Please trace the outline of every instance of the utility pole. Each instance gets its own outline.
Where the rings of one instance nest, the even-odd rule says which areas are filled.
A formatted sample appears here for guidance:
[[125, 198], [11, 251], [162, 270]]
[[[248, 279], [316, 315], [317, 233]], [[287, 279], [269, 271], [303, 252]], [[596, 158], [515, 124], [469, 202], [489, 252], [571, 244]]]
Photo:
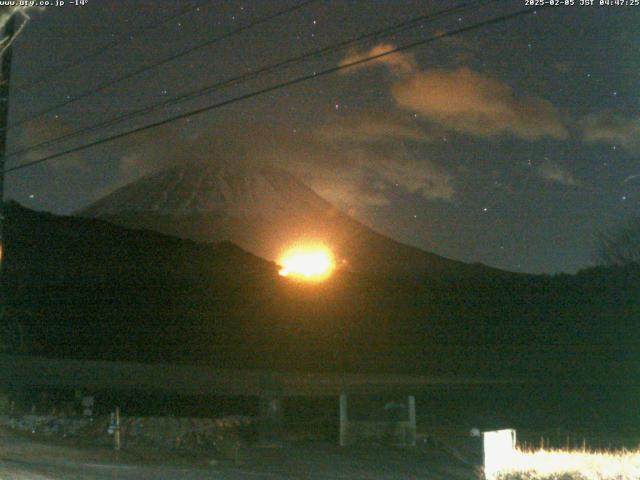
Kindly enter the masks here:
[[4, 262], [4, 178], [9, 106], [10, 78], [11, 69], [13, 37], [15, 33], [15, 15], [12, 15], [5, 25], [2, 34], [3, 41], [8, 45], [1, 55], [0, 80], [0, 302], [4, 303], [4, 283], [2, 273], [2, 266]]
[[15, 34], [15, 15], [12, 15], [8, 20], [3, 29], [0, 38], [4, 40], [4, 45], [0, 45], [0, 158], [0, 322], [4, 323], [5, 319], [5, 301], [6, 291], [3, 270], [4, 259], [5, 255], [4, 240], [4, 177], [8, 121], [9, 105], [10, 79], [12, 55], [12, 48], [13, 38]]

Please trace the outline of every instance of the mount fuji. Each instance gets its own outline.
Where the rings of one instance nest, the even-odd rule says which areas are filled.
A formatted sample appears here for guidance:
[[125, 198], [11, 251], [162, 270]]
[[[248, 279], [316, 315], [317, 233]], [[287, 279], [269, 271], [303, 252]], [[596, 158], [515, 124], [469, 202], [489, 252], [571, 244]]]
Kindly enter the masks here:
[[115, 224], [131, 228], [153, 230], [161, 233], [202, 242], [231, 241], [249, 252], [276, 262], [285, 249], [299, 242], [322, 243], [332, 249], [339, 267], [352, 271], [386, 276], [422, 279], [454, 279], [490, 273], [507, 273], [479, 264], [469, 264], [448, 259], [399, 242], [380, 234], [340, 211], [289, 172], [279, 168], [267, 167], [249, 168], [245, 165], [220, 162], [207, 164], [199, 162], [187, 162], [145, 176], [115, 191], [79, 212], [79, 216], [102, 219]]

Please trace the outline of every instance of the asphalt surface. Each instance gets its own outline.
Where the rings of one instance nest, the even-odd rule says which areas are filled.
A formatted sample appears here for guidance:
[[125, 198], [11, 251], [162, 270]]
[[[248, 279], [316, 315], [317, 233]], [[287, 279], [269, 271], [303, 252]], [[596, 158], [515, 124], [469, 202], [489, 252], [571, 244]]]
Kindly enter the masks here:
[[216, 479], [228, 480], [243, 479], [303, 479], [318, 480], [322, 479], [371, 480], [425, 479], [444, 480], [471, 479], [476, 478], [472, 468], [440, 452], [430, 451], [421, 448], [363, 447], [342, 449], [333, 445], [321, 444], [310, 444], [268, 449], [248, 449], [241, 453], [241, 462], [237, 465], [230, 461], [209, 465], [204, 464], [192, 466], [164, 464], [143, 465], [102, 462], [88, 462], [60, 460], [33, 460], [22, 458], [3, 458], [0, 462], [0, 480], [104, 480], [108, 479], [131, 480], [193, 480]]

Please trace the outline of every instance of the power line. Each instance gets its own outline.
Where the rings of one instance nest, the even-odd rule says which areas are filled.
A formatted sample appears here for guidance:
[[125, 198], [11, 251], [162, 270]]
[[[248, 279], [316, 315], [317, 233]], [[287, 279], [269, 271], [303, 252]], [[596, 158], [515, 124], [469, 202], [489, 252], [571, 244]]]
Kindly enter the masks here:
[[122, 115], [116, 116], [93, 125], [79, 129], [70, 133], [10, 152], [7, 156], [14, 156], [19, 155], [88, 133], [123, 122], [136, 117], [164, 107], [201, 97], [220, 89], [252, 80], [263, 74], [270, 74], [291, 66], [328, 53], [335, 53], [365, 41], [398, 33], [418, 26], [442, 16], [461, 13], [472, 8], [495, 1], [496, 0], [476, 0], [463, 5], [412, 18], [388, 27], [358, 36], [352, 39], [311, 51], [260, 69], [204, 87]]
[[468, 26], [453, 30], [434, 36], [398, 47], [380, 54], [366, 57], [352, 62], [302, 76], [268, 87], [245, 94], [211, 105], [180, 114], [127, 131], [116, 134], [79, 146], [7, 169], [3, 173], [8, 173], [26, 168], [112, 141], [193, 116], [197, 115], [241, 101], [307, 81], [335, 73], [342, 70], [373, 61], [390, 55], [435, 41], [506, 21], [511, 20], [548, 7], [541, 6], [523, 9], [513, 13], [496, 17]]
[[90, 52], [85, 55], [67, 62], [53, 71], [36, 77], [24, 85], [20, 85], [14, 88], [14, 93], [25, 91], [48, 80], [68, 71], [68, 70], [93, 59], [114, 48], [127, 43], [141, 36], [147, 32], [158, 28], [173, 20], [200, 8], [200, 7], [209, 0], [199, 0], [197, 4], [189, 7], [182, 8], [175, 13], [165, 17], [157, 21], [125, 34], [120, 38], [107, 43]]
[[112, 86], [124, 81], [135, 77], [160, 66], [204, 48], [208, 47], [222, 40], [245, 31], [263, 23], [270, 21], [276, 18], [293, 12], [319, 0], [303, 0], [303, 1], [291, 7], [279, 11], [273, 14], [267, 16], [196, 45], [185, 49], [162, 60], [154, 62], [148, 65], [135, 70], [117, 78], [101, 84], [95, 88], [84, 92], [74, 97], [72, 97], [62, 102], [46, 108], [32, 115], [18, 121], [10, 125], [7, 130], [9, 130], [29, 122], [46, 114], [82, 99], [103, 91]]

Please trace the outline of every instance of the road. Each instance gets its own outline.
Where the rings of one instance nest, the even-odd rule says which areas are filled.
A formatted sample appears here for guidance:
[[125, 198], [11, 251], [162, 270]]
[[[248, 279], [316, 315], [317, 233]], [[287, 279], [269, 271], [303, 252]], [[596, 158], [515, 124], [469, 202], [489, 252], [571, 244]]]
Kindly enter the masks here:
[[230, 462], [209, 466], [203, 464], [194, 466], [121, 464], [102, 462], [82, 462], [62, 460], [51, 461], [3, 458], [0, 464], [0, 480], [6, 480], [166, 480], [192, 480], [219, 479], [223, 480], [250, 479], [303, 479], [316, 480], [333, 479], [356, 480], [389, 480], [410, 479], [459, 480], [475, 478], [472, 469], [440, 453], [425, 451], [421, 449], [400, 449], [376, 447], [341, 449], [333, 445], [317, 444], [273, 449], [254, 449], [244, 452], [241, 464], [235, 465]]

